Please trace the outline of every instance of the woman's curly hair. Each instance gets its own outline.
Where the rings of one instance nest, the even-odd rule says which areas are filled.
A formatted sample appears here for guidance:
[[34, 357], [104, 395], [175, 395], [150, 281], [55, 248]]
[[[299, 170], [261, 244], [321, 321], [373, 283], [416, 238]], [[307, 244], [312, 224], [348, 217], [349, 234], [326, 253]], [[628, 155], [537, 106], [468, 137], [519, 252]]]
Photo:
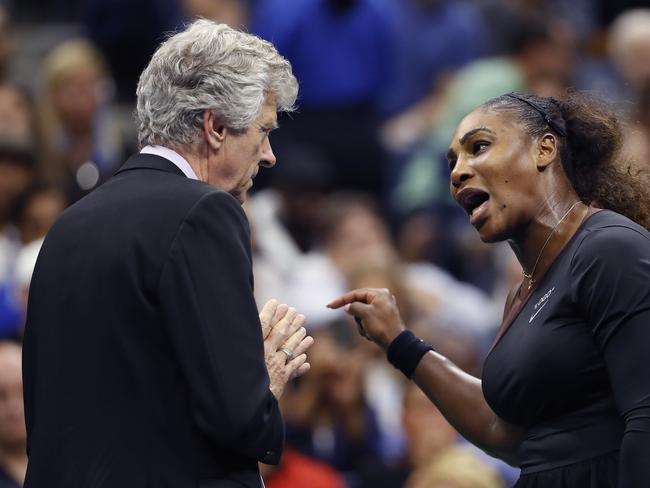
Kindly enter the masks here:
[[556, 133], [560, 142], [559, 150], [563, 168], [578, 196], [585, 203], [616, 211], [650, 230], [650, 196], [648, 172], [629, 159], [621, 158], [623, 141], [623, 127], [614, 110], [605, 102], [591, 95], [580, 92], [572, 92], [563, 100], [518, 93], [503, 95], [492, 99], [484, 104], [485, 108], [507, 111], [517, 117], [532, 136], [539, 136], [549, 131]]

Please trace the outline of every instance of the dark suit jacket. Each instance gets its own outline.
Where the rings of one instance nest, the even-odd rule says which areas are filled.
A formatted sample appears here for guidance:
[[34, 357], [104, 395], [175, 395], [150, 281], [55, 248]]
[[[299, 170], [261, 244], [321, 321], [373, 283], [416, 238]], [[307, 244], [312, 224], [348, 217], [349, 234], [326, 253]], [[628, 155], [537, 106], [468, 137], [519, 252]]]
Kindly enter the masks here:
[[207, 184], [186, 178], [174, 164], [159, 156], [138, 154], [130, 158], [112, 179], [64, 212], [47, 235], [36, 265], [30, 291], [24, 350], [24, 385], [29, 461], [26, 488], [141, 488], [259, 487], [261, 483], [256, 461], [278, 463], [284, 434], [277, 402], [269, 389], [269, 380], [263, 356], [263, 340], [252, 290], [250, 236], [246, 217], [239, 203], [230, 195]]

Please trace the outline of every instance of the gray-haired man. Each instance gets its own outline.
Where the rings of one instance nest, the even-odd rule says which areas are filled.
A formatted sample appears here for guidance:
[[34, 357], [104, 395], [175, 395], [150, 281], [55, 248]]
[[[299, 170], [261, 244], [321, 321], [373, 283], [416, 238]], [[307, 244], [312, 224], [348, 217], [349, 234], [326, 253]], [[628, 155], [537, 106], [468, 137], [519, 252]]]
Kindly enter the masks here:
[[29, 461], [25, 486], [55, 488], [259, 487], [261, 483], [256, 462], [277, 463], [283, 446], [283, 428], [277, 402], [287, 381], [309, 369], [304, 352], [312, 342], [302, 326], [305, 318], [286, 306], [269, 301], [258, 318], [252, 291], [250, 236], [241, 205], [259, 167], [276, 164], [267, 134], [276, 126], [276, 110], [292, 110], [298, 87], [288, 62], [268, 43], [257, 38], [202, 19], [162, 44], [141, 76], [137, 92], [138, 133], [142, 151], [129, 159], [111, 180], [66, 211], [50, 231], [43, 246], [31, 284], [24, 353], [25, 397]]

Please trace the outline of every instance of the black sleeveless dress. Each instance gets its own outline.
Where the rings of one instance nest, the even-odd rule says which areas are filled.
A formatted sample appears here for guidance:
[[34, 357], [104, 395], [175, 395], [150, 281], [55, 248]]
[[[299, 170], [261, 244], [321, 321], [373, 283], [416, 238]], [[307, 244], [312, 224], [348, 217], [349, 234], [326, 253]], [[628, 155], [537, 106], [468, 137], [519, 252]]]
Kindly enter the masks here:
[[650, 487], [650, 233], [625, 217], [610, 211], [601, 211], [587, 218], [525, 301], [486, 359], [483, 372], [483, 392], [490, 406], [505, 421], [525, 429], [526, 436], [519, 453], [522, 476], [515, 486], [521, 488], [631, 488]]

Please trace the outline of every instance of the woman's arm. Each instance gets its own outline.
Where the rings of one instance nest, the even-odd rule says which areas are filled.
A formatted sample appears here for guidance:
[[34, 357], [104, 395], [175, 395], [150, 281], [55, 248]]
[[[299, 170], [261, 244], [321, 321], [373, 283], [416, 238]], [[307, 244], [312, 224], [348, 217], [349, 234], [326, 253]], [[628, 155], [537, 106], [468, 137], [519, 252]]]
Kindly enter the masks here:
[[646, 485], [650, 476], [650, 373], [650, 239], [646, 232], [622, 226], [610, 226], [592, 231], [582, 242], [572, 261], [571, 269], [574, 299], [585, 312], [587, 322], [602, 353], [607, 369], [614, 399], [625, 424], [625, 430], [621, 445], [618, 488], [631, 488]]
[[519, 445], [523, 439], [523, 431], [506, 423], [495, 414], [486, 402], [482, 391], [480, 379], [469, 375], [443, 356], [431, 350], [423, 356], [414, 373], [413, 380], [437, 407], [453, 427], [465, 438], [492, 456], [499, 458], [512, 465], [518, 465], [518, 460], [516, 456]]
[[[489, 406], [484, 398], [480, 380], [464, 372], [445, 357], [435, 352], [431, 351], [424, 354], [413, 374], [414, 381], [439, 409], [455, 429], [468, 440], [495, 457], [498, 457], [511, 464], [516, 464], [516, 453], [523, 436], [523, 432], [499, 419]], [[346, 307], [346, 311], [362, 321], [363, 333], [385, 351], [391, 343], [405, 328], [394, 298], [387, 289], [358, 289], [350, 292], [332, 301], [327, 307], [334, 308]]]

